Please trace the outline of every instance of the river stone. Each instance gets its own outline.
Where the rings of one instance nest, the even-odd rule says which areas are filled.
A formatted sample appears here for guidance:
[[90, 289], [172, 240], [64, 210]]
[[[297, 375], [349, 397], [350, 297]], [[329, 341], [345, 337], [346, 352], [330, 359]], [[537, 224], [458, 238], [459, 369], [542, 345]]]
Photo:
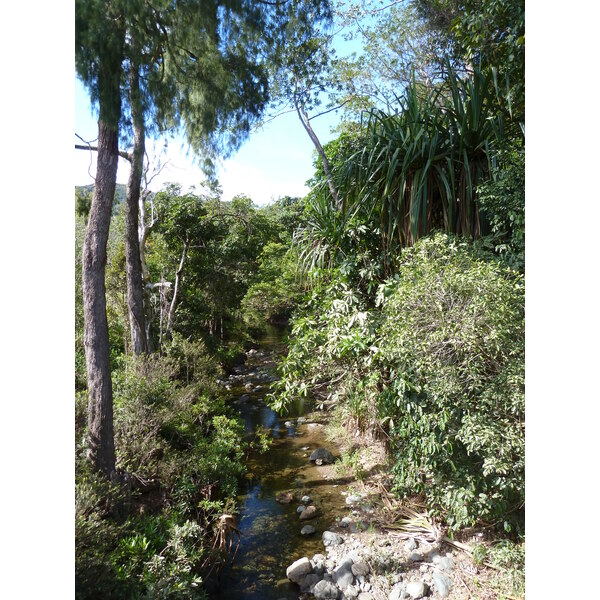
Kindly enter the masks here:
[[293, 582], [300, 585], [304, 577], [312, 571], [312, 565], [307, 557], [302, 557], [293, 563], [287, 568], [286, 572], [286, 576]]
[[253, 385], [252, 383], [247, 383], [244, 387], [247, 392], [251, 392], [252, 391], [254, 386]]
[[334, 462], [334, 457], [331, 452], [323, 448], [318, 448], [314, 450], [310, 456], [310, 461], [314, 462], [317, 460], [321, 460], [325, 464], [330, 464]]
[[449, 595], [452, 584], [452, 580], [446, 575], [437, 570], [435, 570], [433, 574], [433, 582], [440, 597], [446, 597]]
[[322, 580], [317, 583], [314, 587], [312, 591], [313, 595], [319, 600], [324, 599], [336, 599], [338, 596], [338, 590], [337, 586], [333, 583], [326, 580]]
[[310, 592], [314, 585], [320, 581], [321, 577], [316, 573], [312, 573], [305, 576], [300, 586], [300, 589], [302, 593]]
[[288, 504], [292, 502], [294, 498], [292, 493], [288, 492], [281, 492], [276, 495], [276, 501], [282, 504]]
[[324, 531], [322, 535], [322, 539], [324, 546], [333, 546], [338, 545], [343, 543], [343, 538], [337, 534], [333, 532], [329, 531]]
[[306, 510], [306, 506], [302, 505], [301, 505], [297, 507], [297, 513], [301, 514], [302, 513]]
[[352, 572], [355, 576], [365, 576], [369, 574], [370, 569], [368, 564], [363, 560], [361, 560], [354, 563], [351, 568]]
[[291, 428], [294, 425], [293, 422], [292, 422], [288, 420], [284, 422], [285, 427]]
[[353, 564], [353, 561], [351, 557], [345, 557], [333, 571], [332, 574], [333, 581], [342, 589], [346, 588], [347, 586], [353, 584], [354, 578], [351, 568]]
[[447, 555], [447, 556], [440, 558], [439, 562], [438, 563], [439, 568], [446, 571], [451, 571], [454, 565], [454, 561], [451, 555]]
[[317, 514], [317, 509], [314, 505], [310, 505], [303, 510], [300, 515], [300, 519], [302, 520], [306, 520], [314, 518]]
[[243, 394], [239, 397], [239, 401], [241, 402], [245, 402], [250, 400], [250, 395], [248, 394]]
[[394, 585], [388, 597], [388, 600], [401, 600], [405, 597], [404, 590], [404, 585], [401, 583], [397, 583], [399, 584]]
[[346, 504], [349, 505], [355, 504], [361, 501], [362, 497], [358, 495], [350, 495], [346, 497]]
[[306, 422], [308, 420], [304, 417], [298, 417], [297, 420], [297, 425], [300, 425]]
[[427, 595], [428, 589], [428, 585], [422, 581], [414, 581], [407, 584], [406, 588], [406, 592], [410, 595], [410, 597], [416, 600], [423, 597]]
[[421, 562], [423, 559], [423, 555], [417, 552], [412, 552], [409, 556], [409, 560], [412, 562]]
[[316, 530], [313, 526], [309, 525], [305, 525], [301, 530], [301, 535], [306, 536], [313, 535], [316, 531]]
[[352, 519], [349, 517], [345, 517], [341, 519], [340, 524], [341, 527], [346, 528], [352, 523]]
[[348, 585], [344, 590], [344, 594], [346, 598], [355, 598], [359, 596], [360, 590], [356, 585]]
[[404, 550], [407, 552], [412, 552], [412, 551], [417, 549], [417, 544], [414, 538], [411, 537], [404, 545]]
[[307, 495], [304, 495], [301, 499], [302, 504], [307, 505], [311, 503], [311, 497]]
[[358, 597], [358, 600], [373, 600], [373, 596], [368, 592], [361, 592]]

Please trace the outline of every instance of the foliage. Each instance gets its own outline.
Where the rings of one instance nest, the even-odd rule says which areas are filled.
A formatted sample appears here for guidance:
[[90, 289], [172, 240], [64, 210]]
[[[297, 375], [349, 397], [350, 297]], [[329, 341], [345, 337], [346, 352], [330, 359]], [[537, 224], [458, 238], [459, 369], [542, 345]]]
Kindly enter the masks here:
[[396, 460], [396, 489], [402, 494], [423, 493], [434, 507], [444, 512], [449, 525], [457, 527], [481, 520], [496, 522], [518, 517], [524, 500], [524, 288], [521, 276], [494, 263], [477, 260], [467, 245], [439, 236], [422, 241], [403, 255], [402, 274], [393, 293], [383, 306], [384, 322], [380, 331], [378, 360], [387, 375], [380, 399], [380, 417], [388, 419]]

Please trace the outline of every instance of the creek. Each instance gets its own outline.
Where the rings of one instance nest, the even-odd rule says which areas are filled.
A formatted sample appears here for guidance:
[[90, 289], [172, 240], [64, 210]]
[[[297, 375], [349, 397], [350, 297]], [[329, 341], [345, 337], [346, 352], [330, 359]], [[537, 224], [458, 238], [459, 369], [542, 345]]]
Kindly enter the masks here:
[[[309, 399], [299, 400], [285, 416], [279, 416], [265, 404], [264, 399], [277, 375], [275, 367], [285, 348], [282, 330], [272, 327], [256, 349], [250, 351], [244, 364], [237, 367], [227, 381], [230, 397], [244, 421], [246, 437], [251, 440], [259, 428], [266, 430], [272, 443], [266, 452], [251, 451], [248, 457], [246, 478], [241, 487], [241, 494], [238, 498], [240, 542], [234, 562], [225, 566], [220, 573], [218, 587], [211, 594], [211, 598], [223, 600], [260, 599], [264, 600], [297, 599], [299, 589], [286, 578], [286, 568], [298, 558], [324, 552], [321, 536], [323, 531], [331, 527], [345, 500], [341, 493], [342, 488], [331, 467], [320, 467], [310, 462], [309, 457], [314, 448], [324, 447], [335, 453], [335, 445], [325, 439], [322, 425], [317, 422], [319, 413], [310, 413], [311, 407]], [[286, 504], [279, 503], [275, 497], [282, 492], [292, 492], [296, 499], [308, 494], [317, 508], [317, 516], [310, 520], [300, 520], [297, 508], [300, 502], [296, 501]], [[300, 531], [305, 524], [311, 524], [317, 531], [310, 536], [302, 536]], [[298, 424], [298, 417], [306, 417], [306, 423]]]

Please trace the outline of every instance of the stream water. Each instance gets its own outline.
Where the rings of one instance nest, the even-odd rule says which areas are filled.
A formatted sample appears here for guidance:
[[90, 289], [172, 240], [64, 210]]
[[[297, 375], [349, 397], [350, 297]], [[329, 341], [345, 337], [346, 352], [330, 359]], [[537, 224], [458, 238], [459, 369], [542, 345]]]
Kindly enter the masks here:
[[[282, 330], [271, 328], [256, 350], [250, 352], [244, 365], [237, 367], [228, 380], [229, 392], [245, 423], [246, 436], [253, 437], [258, 427], [267, 429], [273, 445], [264, 453], [251, 452], [247, 465], [248, 471], [238, 502], [240, 509], [238, 519], [241, 541], [233, 564], [225, 566], [220, 574], [218, 588], [211, 594], [211, 598], [225, 600], [298, 598], [298, 587], [287, 580], [286, 569], [295, 559], [324, 551], [320, 536], [324, 530], [329, 528], [344, 504], [339, 481], [323, 478], [324, 469], [309, 462], [310, 453], [316, 448], [325, 447], [335, 453], [333, 445], [325, 439], [321, 426], [309, 415], [306, 423], [298, 424], [297, 418], [307, 414], [310, 408], [308, 399], [294, 405], [285, 417], [280, 417], [265, 404], [264, 398], [276, 376], [276, 364], [284, 348]], [[317, 516], [310, 520], [300, 520], [297, 511], [298, 503], [282, 504], [276, 501], [277, 493], [290, 491], [298, 497], [309, 495], [318, 510]], [[313, 525], [317, 531], [311, 536], [301, 536], [300, 529], [307, 524]]]

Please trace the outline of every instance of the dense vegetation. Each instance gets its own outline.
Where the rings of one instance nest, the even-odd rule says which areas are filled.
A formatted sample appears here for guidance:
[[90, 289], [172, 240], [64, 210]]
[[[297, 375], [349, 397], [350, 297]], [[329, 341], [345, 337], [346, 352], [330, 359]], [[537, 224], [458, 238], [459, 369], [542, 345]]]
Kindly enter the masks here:
[[[76, 583], [80, 598], [204, 598], [203, 577], [224, 557], [212, 545], [233, 505], [248, 446], [235, 412], [226, 405], [215, 381], [236, 363], [267, 322], [291, 324], [288, 353], [280, 367], [282, 377], [269, 401], [281, 412], [298, 396], [314, 396], [322, 409], [335, 412], [349, 429], [384, 439], [391, 464], [391, 488], [399, 497], [421, 497], [434, 517], [451, 531], [481, 523], [516, 543], [514, 554], [521, 556], [524, 537], [524, 281], [525, 260], [524, 193], [524, 6], [519, 0], [415, 1], [372, 10], [362, 31], [365, 55], [359, 59], [333, 60], [328, 39], [310, 25], [310, 2], [296, 2], [303, 9], [296, 23], [279, 12], [269, 17], [271, 41], [298, 40], [298, 46], [243, 67], [249, 112], [230, 98], [219, 108], [218, 94], [201, 106], [184, 102], [186, 81], [150, 85], [160, 69], [136, 44], [119, 46], [119, 64], [135, 76], [146, 68], [150, 84], [142, 131], [155, 117], [157, 130], [184, 123], [192, 145], [212, 157], [225, 147], [237, 147], [266, 103], [266, 66], [274, 79], [273, 92], [292, 102], [317, 149], [311, 192], [303, 199], [285, 197], [261, 209], [243, 194], [223, 203], [213, 179], [198, 193], [171, 184], [155, 194], [139, 188], [141, 172], [131, 179], [122, 203], [108, 187], [76, 190]], [[113, 57], [96, 37], [81, 42], [82, 71], [94, 95], [106, 101], [112, 88], [101, 76]], [[347, 110], [337, 138], [322, 147], [310, 127], [309, 108], [319, 106], [322, 93]], [[233, 4], [228, 41], [240, 35], [250, 47], [267, 52], [255, 32], [260, 15], [243, 2]], [[90, 338], [92, 278], [105, 299], [109, 369], [98, 365], [103, 348]], [[179, 15], [164, 8], [164, 25], [178, 41], [195, 41], [193, 27], [178, 29]], [[105, 250], [91, 247], [101, 214], [109, 221], [105, 233], [106, 269], [90, 270]], [[136, 125], [102, 109], [99, 126], [107, 140], [117, 128]], [[220, 72], [229, 59], [225, 51], [213, 76], [228, 94], [240, 82]], [[114, 446], [114, 463], [101, 461], [96, 429]], [[121, 15], [133, 42], [142, 34], [127, 10]], [[193, 71], [224, 48], [216, 47], [187, 65]], [[101, 407], [111, 407], [110, 427], [94, 417]], [[133, 309], [132, 285], [140, 290], [142, 314]], [[351, 6], [339, 19], [351, 24], [359, 15]], [[314, 8], [328, 21], [328, 2], [314, 2]], [[179, 58], [165, 53], [170, 78]], [[132, 121], [139, 96], [128, 99]], [[177, 101], [173, 114], [168, 107], [169, 94]], [[298, 91], [307, 79], [315, 86]], [[109, 379], [100, 387], [98, 372]]]

